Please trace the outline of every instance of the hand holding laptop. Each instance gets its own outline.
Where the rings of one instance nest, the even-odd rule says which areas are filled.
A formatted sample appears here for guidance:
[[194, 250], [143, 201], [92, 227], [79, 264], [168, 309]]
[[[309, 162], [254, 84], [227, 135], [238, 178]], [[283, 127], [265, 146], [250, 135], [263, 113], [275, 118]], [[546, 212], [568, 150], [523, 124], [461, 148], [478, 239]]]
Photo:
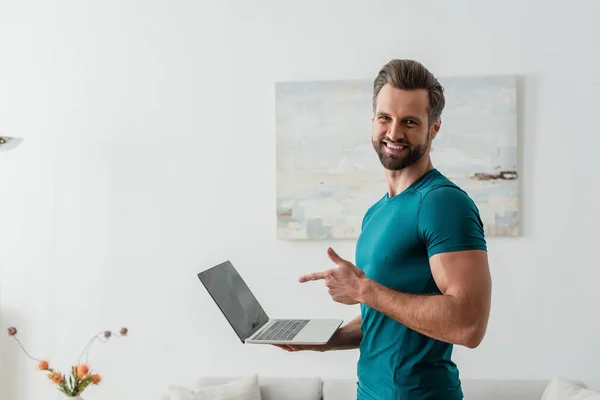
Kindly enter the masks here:
[[316, 272], [301, 276], [298, 280], [302, 283], [310, 281], [325, 280], [325, 285], [329, 288], [329, 293], [334, 301], [344, 304], [351, 305], [360, 303], [360, 297], [363, 291], [364, 283], [367, 281], [364, 272], [352, 263], [342, 258], [330, 247], [327, 251], [328, 257], [338, 266], [322, 272]]
[[340, 346], [342, 342], [340, 336], [343, 336], [340, 332], [341, 328], [338, 328], [328, 343], [324, 344], [310, 345], [311, 344], [303, 345], [299, 345], [289, 344], [291, 345], [283, 344], [275, 344], [273, 345], [282, 349], [290, 352], [303, 351], [310, 351], [323, 352], [333, 350]]
[[326, 344], [320, 345], [308, 345], [286, 344], [277, 344], [276, 346], [289, 352], [306, 351], [314, 351], [323, 352], [335, 350], [342, 350], [357, 349], [360, 345], [363, 336], [361, 328], [362, 318], [363, 317], [359, 316], [349, 322], [338, 328], [330, 340]]

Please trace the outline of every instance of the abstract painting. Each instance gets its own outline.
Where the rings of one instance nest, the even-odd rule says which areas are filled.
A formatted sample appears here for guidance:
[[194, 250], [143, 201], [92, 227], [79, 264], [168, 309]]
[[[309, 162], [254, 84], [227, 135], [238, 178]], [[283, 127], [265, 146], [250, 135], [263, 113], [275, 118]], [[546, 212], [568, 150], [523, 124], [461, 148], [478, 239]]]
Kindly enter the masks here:
[[[362, 220], [367, 209], [385, 194], [386, 188], [384, 172], [371, 143], [372, 80], [276, 82], [276, 148], [277, 238], [291, 240], [356, 239], [360, 233]], [[519, 236], [519, 186], [517, 168], [518, 147], [517, 136], [517, 91], [516, 78], [511, 76], [439, 77], [445, 89], [446, 106], [442, 115], [442, 128], [432, 144], [431, 156], [434, 166], [468, 193], [478, 206], [484, 225], [486, 236]]]

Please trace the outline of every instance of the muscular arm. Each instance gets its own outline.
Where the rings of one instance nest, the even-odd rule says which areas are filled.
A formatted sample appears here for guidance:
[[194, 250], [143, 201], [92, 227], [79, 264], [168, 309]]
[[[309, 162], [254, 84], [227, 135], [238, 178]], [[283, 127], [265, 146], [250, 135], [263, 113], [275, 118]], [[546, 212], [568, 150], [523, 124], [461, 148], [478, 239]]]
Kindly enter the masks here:
[[399, 292], [383, 286], [369, 279], [365, 279], [361, 294], [361, 302], [404, 324], [409, 328], [428, 336], [442, 341], [474, 348], [478, 346], [485, 335], [490, 311], [491, 295], [491, 281], [486, 251], [481, 250], [470, 250], [435, 254], [430, 259], [431, 271], [434, 279], [442, 295], [415, 295]]
[[446, 186], [437, 188], [424, 195], [417, 217], [417, 232], [428, 253], [431, 274], [441, 294], [431, 295], [415, 295], [397, 292], [367, 280], [364, 303], [403, 323], [408, 327], [421, 333], [439, 340], [472, 348], [478, 347], [486, 332], [490, 309], [491, 295], [491, 281], [483, 225], [476, 206], [466, 193], [455, 188]]

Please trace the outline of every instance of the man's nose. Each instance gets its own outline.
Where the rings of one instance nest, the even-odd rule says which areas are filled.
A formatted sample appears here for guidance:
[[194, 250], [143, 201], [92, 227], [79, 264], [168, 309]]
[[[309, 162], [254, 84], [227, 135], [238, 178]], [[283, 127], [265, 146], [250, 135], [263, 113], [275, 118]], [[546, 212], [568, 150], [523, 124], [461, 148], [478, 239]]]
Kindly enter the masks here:
[[394, 141], [398, 141], [402, 139], [404, 139], [404, 132], [400, 123], [396, 122], [394, 122], [394, 123], [390, 125], [390, 128], [387, 135], [388, 135], [389, 139], [393, 140]]

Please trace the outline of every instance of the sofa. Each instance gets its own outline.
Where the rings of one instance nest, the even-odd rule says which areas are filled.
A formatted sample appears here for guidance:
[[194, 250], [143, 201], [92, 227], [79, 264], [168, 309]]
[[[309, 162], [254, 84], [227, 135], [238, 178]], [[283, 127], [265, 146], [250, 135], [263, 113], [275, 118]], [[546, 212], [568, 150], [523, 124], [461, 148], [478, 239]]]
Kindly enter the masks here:
[[[463, 379], [462, 384], [465, 400], [543, 400], [582, 399], [582, 392], [586, 387], [584, 383], [575, 381], [565, 381], [556, 378], [545, 380], [493, 379]], [[323, 379], [316, 377], [289, 377], [257, 376], [257, 386], [259, 387], [261, 400], [339, 400], [356, 399], [356, 379], [345, 378]], [[218, 386], [240, 379], [240, 377], [218, 377], [201, 377], [196, 383], [195, 388], [202, 388]], [[589, 391], [592, 397], [585, 397], [585, 399], [600, 399], [600, 394]], [[173, 400], [169, 395], [165, 395], [158, 400]], [[578, 397], [573, 397], [576, 393]]]

